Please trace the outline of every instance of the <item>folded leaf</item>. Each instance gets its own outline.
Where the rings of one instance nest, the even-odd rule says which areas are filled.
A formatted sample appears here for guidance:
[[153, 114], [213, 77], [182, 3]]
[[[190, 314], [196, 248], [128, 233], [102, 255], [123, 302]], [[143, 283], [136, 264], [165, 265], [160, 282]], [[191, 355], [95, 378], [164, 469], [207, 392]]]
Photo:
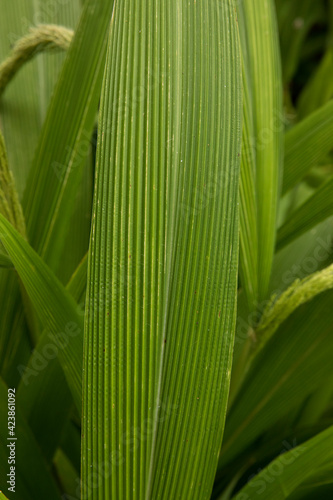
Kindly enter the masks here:
[[[82, 454], [82, 496], [97, 499], [111, 498], [124, 499], [209, 499], [212, 488], [219, 450], [221, 445], [229, 386], [234, 328], [237, 278], [238, 230], [238, 186], [242, 109], [240, 65], [236, 17], [232, 2], [172, 0], [168, 2], [128, 0], [115, 3], [111, 28], [100, 115], [95, 198], [89, 262], [84, 351], [84, 398]], [[108, 468], [108, 474], [100, 474], [101, 466]]]

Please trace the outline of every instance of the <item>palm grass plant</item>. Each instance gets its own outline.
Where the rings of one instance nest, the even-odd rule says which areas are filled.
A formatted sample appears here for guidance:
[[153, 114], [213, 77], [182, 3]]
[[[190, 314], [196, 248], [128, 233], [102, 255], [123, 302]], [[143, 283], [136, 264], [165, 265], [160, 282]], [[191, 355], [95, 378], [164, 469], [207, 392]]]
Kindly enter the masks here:
[[0, 498], [14, 500], [198, 499], [243, 500], [260, 498], [270, 500], [331, 499], [333, 495], [333, 316], [332, 219], [333, 215], [333, 86], [332, 81], [333, 1], [282, 0], [144, 1], [64, 0], [0, 2], [0, 300]]

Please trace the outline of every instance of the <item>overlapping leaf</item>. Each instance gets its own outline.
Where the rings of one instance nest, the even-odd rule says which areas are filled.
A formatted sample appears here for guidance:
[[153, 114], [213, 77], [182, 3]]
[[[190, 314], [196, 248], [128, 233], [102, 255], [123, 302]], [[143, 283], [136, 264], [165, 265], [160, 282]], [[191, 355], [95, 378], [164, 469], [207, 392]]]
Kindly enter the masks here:
[[83, 320], [76, 303], [68, 291], [64, 288], [44, 262], [1, 214], [0, 216], [0, 237], [18, 273], [41, 320], [51, 333], [51, 354], [44, 354], [46, 359], [54, 357], [56, 352], [62, 365], [77, 408], [81, 410], [81, 379]]
[[282, 109], [282, 93], [280, 59], [277, 28], [273, 0], [265, 0], [260, 3], [260, 8], [253, 8], [253, 3], [246, 0], [238, 3], [237, 9], [242, 50], [244, 91], [245, 102], [244, 107], [243, 145], [240, 192], [240, 263], [242, 283], [249, 301], [250, 308], [255, 309], [257, 303], [265, 298], [270, 278], [275, 242], [279, 186], [282, 173], [283, 136], [284, 124]]

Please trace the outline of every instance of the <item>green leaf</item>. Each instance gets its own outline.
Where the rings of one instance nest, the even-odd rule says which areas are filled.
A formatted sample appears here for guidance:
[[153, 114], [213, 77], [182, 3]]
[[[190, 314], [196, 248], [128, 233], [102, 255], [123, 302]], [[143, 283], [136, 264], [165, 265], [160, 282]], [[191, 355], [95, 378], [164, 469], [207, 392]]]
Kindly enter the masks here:
[[76, 197], [77, 190], [81, 180], [86, 158], [91, 148], [91, 136], [99, 101], [104, 68], [108, 29], [111, 18], [113, 3], [100, 0], [88, 0], [84, 5], [82, 14], [72, 43], [66, 57], [42, 130], [23, 202], [23, 206], [26, 217], [29, 240], [33, 246], [52, 269], [56, 270], [59, 265]]
[[[15, 79], [8, 88], [0, 103], [1, 126], [3, 130], [7, 148], [9, 164], [13, 172], [20, 198], [23, 192], [40, 131], [44, 120], [51, 94], [61, 66], [64, 59], [64, 54], [40, 54], [36, 59], [23, 67]], [[30, 330], [27, 326], [17, 277], [10, 271], [2, 270], [0, 277], [1, 315], [0, 316], [0, 349], [3, 354], [1, 358], [1, 374], [7, 383], [17, 385], [18, 381], [17, 365], [28, 361], [34, 343], [39, 334], [39, 329]], [[33, 0], [19, 0], [10, 3], [0, 0], [0, 6], [2, 14], [0, 18], [0, 55], [2, 60], [8, 56], [11, 44], [15, 42], [28, 32], [31, 25], [41, 23], [56, 23], [63, 24], [69, 27], [74, 27], [80, 10], [79, 0], [74, 0], [65, 4], [57, 2], [52, 4]], [[43, 165], [48, 169], [50, 165]]]
[[[60, 267], [67, 236], [71, 228], [72, 214], [87, 155], [91, 146], [90, 140], [97, 110], [105, 59], [108, 26], [111, 18], [112, 4], [99, 0], [88, 0], [85, 4], [75, 35], [61, 72], [39, 141], [36, 153], [22, 205], [26, 216], [28, 237], [31, 244], [55, 272]], [[5, 275], [0, 286], [3, 290], [2, 310], [6, 312], [0, 315], [0, 328], [3, 333], [1, 340], [6, 354], [4, 364], [11, 358], [11, 362], [6, 370], [6, 381], [10, 380], [18, 374], [16, 367], [13, 372], [11, 367], [26, 363], [33, 345], [41, 332], [32, 332], [30, 340], [23, 323], [24, 315], [20, 304], [19, 289], [16, 283]], [[22, 352], [22, 347], [28, 343], [28, 348]], [[11, 331], [15, 327], [15, 335]], [[44, 57], [40, 55], [39, 60]]]
[[333, 320], [332, 303], [333, 292], [329, 291], [314, 299], [308, 304], [299, 307], [278, 329], [253, 362], [233, 403], [228, 414], [221, 457], [220, 467], [227, 464], [237, 456], [241, 455], [247, 447], [288, 414], [301, 405], [307, 397], [315, 391], [331, 375], [331, 364], [329, 360], [333, 357], [333, 345], [331, 341], [331, 325]]
[[240, 262], [242, 283], [252, 309], [266, 295], [270, 277], [275, 243], [279, 185], [282, 172], [283, 138], [282, 87], [278, 36], [273, 0], [262, 0], [260, 8], [254, 9], [252, 2], [246, 0], [239, 3], [237, 8], [240, 24], [239, 24], [243, 64], [243, 76], [245, 92], [243, 142], [240, 194]]
[[60, 362], [64, 371], [76, 405], [79, 411], [82, 405], [81, 394], [82, 341], [83, 325], [83, 319], [78, 310], [77, 304], [69, 293], [58, 280], [44, 262], [21, 236], [0, 213], [0, 237], [20, 277], [42, 323], [50, 330], [53, 349], [57, 347]]
[[301, 206], [292, 213], [284, 224], [278, 229], [277, 251], [281, 249], [291, 242], [329, 217], [333, 214], [333, 178], [330, 178], [315, 191], [313, 195], [308, 198]]
[[[25, 416], [33, 431], [46, 459], [50, 460], [59, 444], [73, 401], [68, 385], [58, 358], [58, 347], [50, 337], [50, 332], [45, 330], [31, 355], [27, 366], [21, 365], [17, 367], [22, 376], [17, 393], [17, 399], [24, 411]], [[72, 277], [66, 288], [78, 303], [82, 301], [86, 287], [87, 258], [85, 258]], [[78, 359], [79, 364], [78, 373], [82, 373], [82, 359]]]
[[[207, 1], [195, 2], [173, 0], [169, 2], [127, 0], [115, 2], [101, 105], [93, 222], [90, 248], [84, 350], [84, 394], [82, 456], [82, 495], [97, 498], [209, 499], [211, 493], [223, 431], [229, 386], [234, 329], [237, 280], [238, 230], [238, 186], [242, 109], [240, 64], [236, 18], [232, 2]], [[108, 474], [100, 474], [102, 465], [108, 467]]]
[[298, 115], [301, 119], [314, 112], [326, 103], [333, 98], [333, 81], [332, 77], [333, 57], [333, 48], [329, 47], [324, 55], [316, 72], [312, 76], [309, 82], [303, 91], [297, 103], [298, 111]]
[[317, 295], [333, 288], [333, 264], [326, 268], [310, 275], [302, 280], [296, 279], [294, 283], [283, 293], [279, 296], [273, 296], [271, 300], [264, 310], [259, 324], [254, 331], [260, 338], [256, 341], [255, 352], [258, 352], [284, 321], [301, 305], [309, 301]]
[[306, 480], [315, 475], [328, 461], [332, 461], [333, 457], [333, 426], [297, 447], [281, 455], [272, 462], [254, 478], [237, 494], [233, 498], [233, 500], [247, 500], [251, 499], [262, 498], [262, 493], [265, 492], [265, 498], [272, 500], [286, 500]]
[[5, 489], [11, 499], [20, 498], [27, 500], [36, 500], [36, 498], [47, 498], [51, 500], [60, 500], [60, 493], [55, 482], [43, 458], [37, 443], [25, 419], [22, 414], [21, 408], [16, 403], [15, 410], [15, 437], [18, 437], [15, 441], [15, 494], [8, 490], [10, 485], [7, 483], [10, 466], [8, 462], [9, 455], [8, 440], [8, 388], [0, 378], [0, 482], [2, 489]]
[[333, 148], [333, 99], [303, 120], [286, 133], [285, 142], [285, 156], [283, 186], [283, 194], [295, 186], [309, 171], [314, 166]]

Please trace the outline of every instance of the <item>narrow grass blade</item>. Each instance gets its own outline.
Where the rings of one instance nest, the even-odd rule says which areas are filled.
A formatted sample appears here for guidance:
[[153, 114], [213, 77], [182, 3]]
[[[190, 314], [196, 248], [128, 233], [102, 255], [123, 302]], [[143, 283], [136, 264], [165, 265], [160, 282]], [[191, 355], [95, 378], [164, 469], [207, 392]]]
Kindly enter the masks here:
[[0, 229], [1, 239], [25, 287], [31, 301], [42, 322], [51, 331], [53, 343], [58, 347], [59, 357], [76, 405], [80, 412], [82, 403], [81, 390], [82, 347], [83, 319], [78, 310], [78, 306], [70, 294], [57, 279], [48, 267], [21, 236], [17, 232], [4, 217], [0, 214]]
[[[17, 399], [24, 411], [25, 416], [33, 431], [46, 459], [51, 459], [56, 449], [60, 444], [60, 440], [73, 400], [59, 360], [59, 345], [55, 344], [49, 331], [45, 330], [32, 353], [27, 365], [20, 365], [16, 368], [20, 371], [21, 379], [17, 394]], [[85, 258], [81, 263], [66, 288], [80, 305], [85, 293], [86, 285], [87, 259]], [[82, 373], [82, 360], [78, 359], [79, 365], [77, 372]], [[82, 316], [85, 309], [81, 309]]]
[[286, 133], [285, 142], [284, 176], [283, 181], [283, 194], [293, 187], [307, 174], [311, 167], [315, 166], [333, 147], [333, 99], [303, 120]]
[[333, 178], [330, 178], [316, 190], [314, 194], [303, 203], [299, 208], [294, 211], [278, 231], [277, 250], [279, 250], [332, 215], [333, 213]]
[[307, 480], [316, 475], [325, 464], [333, 460], [333, 427], [329, 427], [328, 429], [301, 445], [283, 454], [277, 458], [263, 470], [253, 479], [237, 494], [233, 498], [233, 500], [257, 499], [262, 498], [262, 492], [265, 491], [265, 497], [271, 500], [284, 500], [291, 497], [291, 494]]
[[[238, 250], [238, 184], [242, 110], [240, 65], [236, 17], [232, 2], [204, 1], [195, 3], [175, 0], [164, 2], [128, 0], [115, 3], [101, 105], [95, 198], [89, 262], [84, 351], [84, 394], [82, 460], [82, 495], [95, 499], [113, 498], [122, 499], [209, 499], [212, 488], [219, 450], [221, 445], [229, 386], [234, 331]], [[103, 475], [102, 464], [107, 464], [108, 473]]]
[[247, 51], [246, 21], [244, 17], [245, 13], [243, 8], [239, 8], [237, 13], [240, 33], [242, 56], [243, 89], [244, 93], [243, 110], [243, 122], [242, 145], [240, 186], [240, 272], [242, 287], [244, 288], [249, 306], [251, 310], [255, 310], [259, 297], [259, 289], [258, 248], [259, 244], [258, 237], [257, 212], [256, 183], [256, 157], [251, 138], [254, 138], [254, 116], [251, 79], [249, 65], [249, 55]]
[[[244, 145], [241, 178], [241, 248], [240, 256], [242, 283], [246, 291], [250, 303], [262, 300], [266, 295], [270, 278], [275, 243], [279, 186], [282, 174], [283, 140], [282, 83], [277, 26], [273, 0], [263, 0], [258, 8], [253, 8], [253, 2], [246, 0], [237, 4], [237, 9], [240, 20], [240, 32], [241, 38], [245, 95]], [[256, 216], [256, 228], [253, 220]]]

